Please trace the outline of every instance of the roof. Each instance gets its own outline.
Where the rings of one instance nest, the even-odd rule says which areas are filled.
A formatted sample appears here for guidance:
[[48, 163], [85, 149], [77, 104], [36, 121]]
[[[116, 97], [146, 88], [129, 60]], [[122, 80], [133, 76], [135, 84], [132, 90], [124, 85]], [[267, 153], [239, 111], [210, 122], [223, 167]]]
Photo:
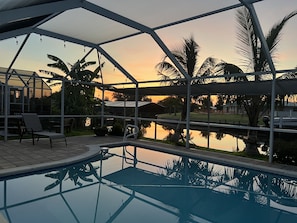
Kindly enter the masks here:
[[42, 88], [45, 90], [52, 90], [46, 82], [46, 81], [39, 77], [39, 76], [36, 72], [32, 71], [16, 69], [12, 69], [8, 70], [8, 68], [2, 67], [0, 67], [0, 84], [5, 84], [6, 74], [7, 73], [9, 74], [8, 79], [8, 83], [10, 86], [19, 87], [29, 87]]
[[[272, 88], [272, 81], [261, 81], [257, 82], [253, 81], [246, 82], [231, 82], [217, 83], [201, 84], [191, 85], [191, 95], [202, 95], [213, 94], [246, 95], [270, 95]], [[139, 88], [138, 91], [139, 95], [147, 95], [145, 96], [154, 95], [178, 95], [185, 96], [187, 93], [187, 89], [185, 85], [181, 86], [167, 86], [147, 87]], [[293, 94], [297, 94], [297, 79], [275, 79], [275, 93], [280, 95]], [[115, 89], [114, 91], [122, 93], [128, 95], [135, 95], [135, 88], [124, 88], [122, 89]]]
[[[110, 107], [118, 107], [135, 108], [136, 106], [136, 102], [134, 101], [105, 101], [105, 106]], [[151, 102], [145, 101], [138, 101], [138, 107], [141, 107], [146, 105], [151, 104]]]

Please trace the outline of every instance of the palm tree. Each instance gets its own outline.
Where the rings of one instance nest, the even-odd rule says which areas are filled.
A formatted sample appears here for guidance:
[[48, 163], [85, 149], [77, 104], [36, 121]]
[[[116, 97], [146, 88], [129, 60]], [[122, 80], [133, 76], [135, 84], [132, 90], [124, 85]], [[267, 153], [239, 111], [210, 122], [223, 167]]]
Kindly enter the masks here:
[[[254, 24], [252, 17], [247, 8], [242, 8], [237, 11], [237, 19], [239, 27], [238, 37], [239, 41], [238, 49], [242, 56], [245, 66], [249, 68], [249, 72], [261, 72], [269, 70], [269, 66], [268, 61], [265, 55], [264, 47], [261, 43]], [[267, 95], [261, 95], [251, 96], [245, 95], [241, 99], [248, 116], [250, 126], [257, 126], [259, 117], [261, 112], [262, 111], [267, 100]], [[280, 40], [280, 35], [283, 28], [288, 21], [290, 19], [297, 14], [297, 11], [293, 11], [293, 12], [286, 16], [278, 23], [273, 26], [265, 37], [268, 46], [269, 52], [273, 58], [274, 57], [277, 46]], [[242, 69], [236, 65], [225, 62], [222, 62], [217, 65], [219, 72], [222, 72], [226, 74], [243, 73]], [[255, 75], [254, 77], [254, 81], [259, 81], [263, 80], [263, 76]], [[249, 80], [245, 77], [241, 78], [234, 78], [234, 81], [247, 81]], [[228, 81], [232, 79], [229, 77]]]
[[[48, 67], [55, 68], [61, 71], [63, 74], [59, 74], [52, 71], [40, 70], [40, 72], [45, 73], [52, 76], [55, 80], [50, 80], [51, 86], [61, 84], [61, 81], [56, 81], [59, 80], [66, 80], [65, 85], [65, 114], [90, 114], [90, 111], [92, 111], [93, 102], [94, 98], [95, 86], [87, 84], [91, 82], [95, 79], [100, 77], [99, 73], [103, 67], [104, 63], [100, 64], [94, 71], [88, 70], [87, 67], [97, 63], [94, 61], [87, 62], [83, 60], [79, 60], [75, 63], [66, 65], [61, 59], [55, 56], [51, 55], [47, 55], [49, 59], [53, 60], [54, 62], [48, 65]], [[58, 97], [55, 99], [59, 99], [62, 97]], [[61, 93], [59, 91], [59, 96]], [[60, 104], [60, 101], [57, 102]]]
[[[242, 8], [237, 11], [237, 19], [239, 27], [238, 37], [239, 41], [238, 50], [243, 57], [244, 65], [248, 68], [248, 72], [258, 72], [269, 71], [269, 64], [265, 54], [264, 46], [262, 45], [255, 26], [252, 17], [247, 8]], [[243, 95], [238, 98], [244, 107], [248, 116], [250, 126], [257, 126], [260, 115], [264, 110], [265, 106], [268, 102], [269, 97], [266, 95]], [[288, 21], [297, 14], [297, 10], [284, 17], [280, 22], [275, 24], [269, 31], [265, 38], [270, 55], [274, 58], [276, 49], [280, 39], [280, 35], [283, 28]], [[258, 154], [257, 143], [257, 132], [251, 130], [246, 141], [246, 153], [251, 154]], [[224, 62], [217, 64], [218, 72], [222, 72], [226, 74], [243, 73], [242, 69], [236, 65]], [[262, 81], [266, 76], [254, 75], [253, 81]], [[233, 81], [251, 81], [253, 80], [243, 79], [233, 78]], [[227, 81], [231, 80], [230, 77]]]
[[[194, 39], [192, 35], [189, 39], [185, 39], [181, 49], [173, 50], [171, 52], [174, 57], [180, 64], [187, 73], [191, 78], [196, 77], [209, 75], [211, 69], [215, 63], [215, 59], [210, 57], [206, 59], [199, 69], [198, 66], [198, 61], [197, 59], [199, 51], [199, 46]], [[163, 60], [159, 63], [156, 66], [157, 71], [160, 76], [163, 83], [168, 83], [172, 86], [177, 85], [175, 86], [185, 85], [186, 88], [187, 82], [184, 78], [182, 73], [177, 69], [175, 65], [167, 61], [167, 56], [164, 56]], [[186, 119], [187, 107], [187, 98], [185, 97], [178, 96], [178, 98], [183, 105], [180, 120], [183, 121]], [[175, 137], [174, 141], [177, 142], [182, 132], [182, 128], [178, 125], [175, 132]], [[196, 79], [191, 82], [191, 84], [200, 83], [204, 81], [202, 80]]]

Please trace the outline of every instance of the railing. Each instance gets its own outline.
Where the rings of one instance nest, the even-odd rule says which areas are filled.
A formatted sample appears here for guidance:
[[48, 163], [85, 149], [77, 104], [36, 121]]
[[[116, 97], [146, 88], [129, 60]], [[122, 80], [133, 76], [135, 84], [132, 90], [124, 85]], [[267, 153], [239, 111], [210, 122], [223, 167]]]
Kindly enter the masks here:
[[129, 125], [126, 125], [124, 134], [123, 141], [125, 141], [129, 138], [133, 137], [135, 139], [137, 138], [139, 131], [139, 127], [135, 125], [127, 124]]

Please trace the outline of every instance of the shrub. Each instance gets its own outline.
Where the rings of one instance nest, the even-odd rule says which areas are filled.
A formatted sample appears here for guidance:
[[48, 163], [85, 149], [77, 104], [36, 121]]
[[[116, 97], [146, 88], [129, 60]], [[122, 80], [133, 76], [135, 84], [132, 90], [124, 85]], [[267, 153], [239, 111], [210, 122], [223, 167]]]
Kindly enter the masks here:
[[98, 136], [105, 136], [108, 132], [108, 130], [106, 126], [96, 126], [94, 129], [94, 133]]
[[113, 124], [112, 129], [110, 133], [110, 135], [121, 136], [125, 135], [124, 134], [124, 128], [122, 124], [118, 122], [117, 122]]

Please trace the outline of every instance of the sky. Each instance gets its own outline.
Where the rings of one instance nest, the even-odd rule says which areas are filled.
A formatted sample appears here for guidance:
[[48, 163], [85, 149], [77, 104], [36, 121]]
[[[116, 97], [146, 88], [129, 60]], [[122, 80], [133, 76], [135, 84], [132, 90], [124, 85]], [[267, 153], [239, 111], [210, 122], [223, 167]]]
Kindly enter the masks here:
[[[164, 29], [156, 30], [157, 33], [170, 50], [181, 46], [183, 39], [193, 36], [199, 47], [198, 65], [200, 66], [207, 57], [211, 56], [232, 63], [242, 66], [242, 60], [236, 49], [238, 42], [236, 35], [237, 30], [235, 18], [235, 10], [229, 10], [229, 11]], [[115, 59], [133, 76], [139, 81], [160, 80], [154, 66], [164, 58], [164, 53], [147, 33], [112, 43], [102, 45], [102, 48], [110, 54]], [[72, 64], [82, 57], [88, 52], [89, 48], [67, 42], [33, 34], [30, 38], [14, 65], [13, 68], [37, 71], [41, 69], [54, 71], [46, 66], [51, 62], [47, 57], [47, 53], [57, 56], [66, 62]], [[275, 60], [276, 69], [292, 69], [297, 66], [297, 43], [296, 39], [297, 33], [297, 16], [289, 21], [283, 30]], [[265, 0], [254, 5], [260, 21], [264, 34], [277, 22], [281, 20], [284, 16], [297, 9], [297, 0]], [[25, 36], [18, 37], [6, 40], [0, 42], [0, 55], [1, 67], [8, 67], [20, 46]], [[105, 84], [110, 83], [125, 83], [129, 81], [120, 71], [105, 58], [101, 56], [101, 61], [106, 63], [103, 69], [103, 79]], [[89, 61], [97, 61], [97, 53], [95, 52], [90, 54], [87, 59]], [[248, 71], [248, 68], [242, 67], [243, 70]], [[158, 1], [160, 5], [163, 2]]]

